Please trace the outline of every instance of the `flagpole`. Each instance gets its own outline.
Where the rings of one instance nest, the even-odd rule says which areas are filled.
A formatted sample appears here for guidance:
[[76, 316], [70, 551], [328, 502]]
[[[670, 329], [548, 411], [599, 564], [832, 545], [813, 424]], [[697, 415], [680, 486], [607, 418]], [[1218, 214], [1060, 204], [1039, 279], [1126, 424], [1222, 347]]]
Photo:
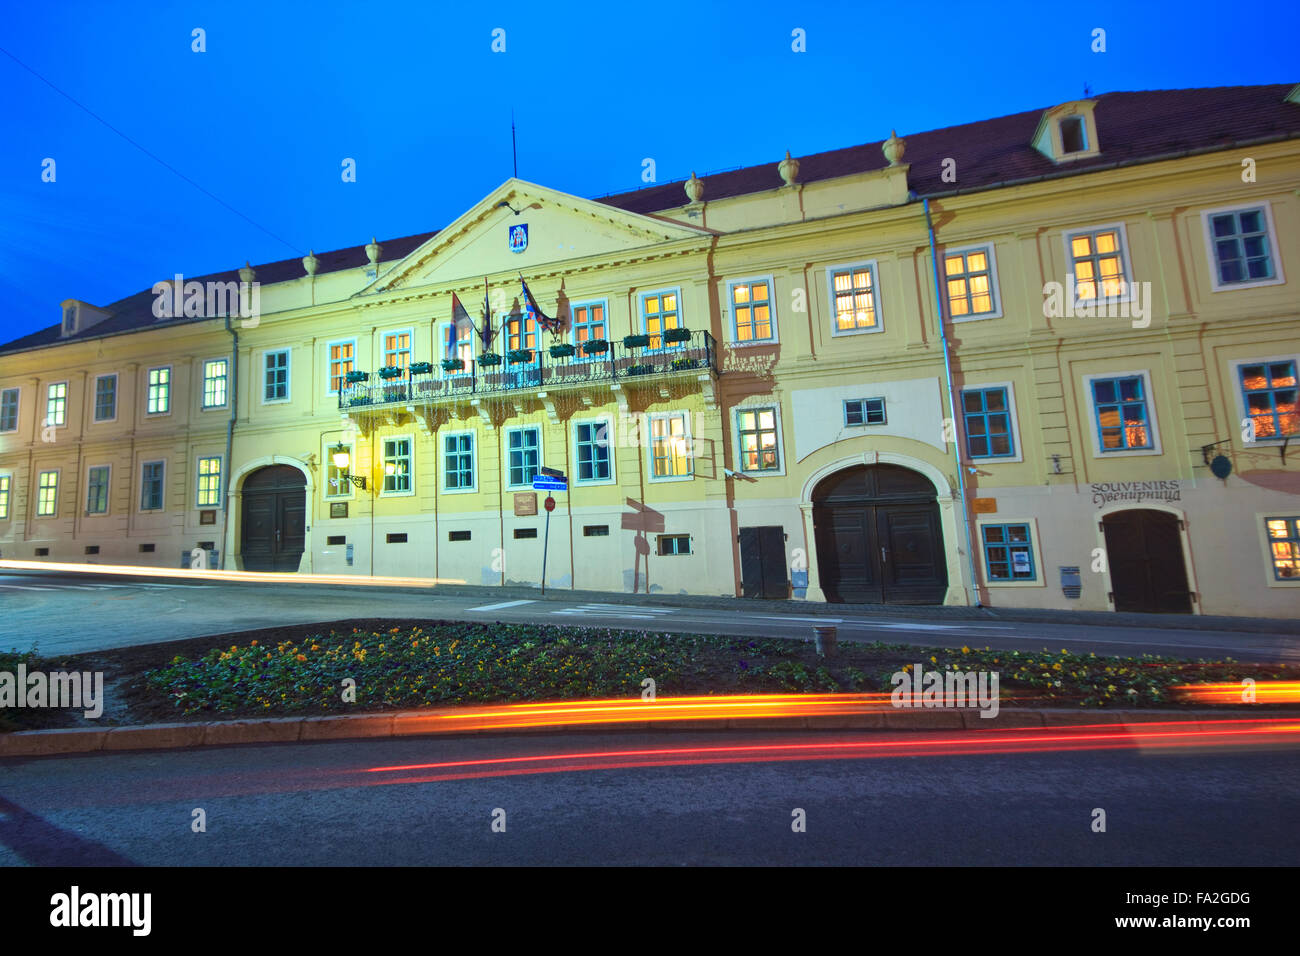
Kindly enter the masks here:
[[514, 174], [514, 178], [518, 178], [516, 139], [514, 115], [512, 107], [512, 158]]

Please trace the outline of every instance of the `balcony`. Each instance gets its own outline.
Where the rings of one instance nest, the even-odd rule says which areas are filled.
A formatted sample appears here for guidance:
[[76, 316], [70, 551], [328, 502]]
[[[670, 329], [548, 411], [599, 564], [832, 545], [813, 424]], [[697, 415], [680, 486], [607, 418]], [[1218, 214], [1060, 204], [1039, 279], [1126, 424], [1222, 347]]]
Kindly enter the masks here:
[[713, 400], [713, 382], [719, 373], [716, 342], [707, 331], [693, 331], [683, 341], [665, 342], [655, 335], [645, 346], [607, 340], [608, 350], [587, 355], [580, 346], [573, 355], [552, 356], [548, 347], [532, 351], [531, 361], [513, 353], [500, 357], [500, 364], [486, 365], [479, 359], [469, 361], [466, 369], [446, 371], [435, 364], [430, 371], [409, 372], [399, 378], [343, 384], [339, 393], [339, 409], [353, 418], [379, 413], [389, 418], [392, 411], [462, 404], [482, 405], [482, 399], [497, 398], [518, 405], [522, 400], [566, 393], [602, 391], [607, 394], [657, 388], [667, 398], [669, 383], [695, 383], [710, 404]]

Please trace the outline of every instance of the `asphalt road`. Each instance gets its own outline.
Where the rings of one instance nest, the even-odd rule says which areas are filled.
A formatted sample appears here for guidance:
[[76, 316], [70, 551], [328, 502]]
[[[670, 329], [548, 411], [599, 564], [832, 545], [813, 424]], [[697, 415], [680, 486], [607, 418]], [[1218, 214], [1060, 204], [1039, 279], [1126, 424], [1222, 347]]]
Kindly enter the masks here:
[[660, 632], [688, 632], [810, 639], [813, 623], [834, 623], [842, 641], [876, 641], [957, 647], [966, 644], [1012, 650], [1049, 647], [1108, 654], [1155, 654], [1274, 661], [1300, 661], [1300, 636], [1285, 634], [1138, 626], [957, 620], [952, 615], [912, 608], [900, 612], [815, 614], [794, 605], [778, 610], [766, 605], [751, 612], [732, 605], [719, 608], [638, 603], [638, 595], [607, 595], [588, 601], [559, 592], [525, 599], [497, 595], [490, 589], [469, 596], [437, 590], [268, 582], [191, 584], [182, 581], [100, 577], [67, 573], [0, 573], [0, 648], [26, 650], [35, 645], [45, 654], [69, 654], [288, 624], [380, 617], [522, 622], [622, 627]]
[[[919, 865], [1295, 865], [1300, 859], [1300, 765], [1294, 749], [1157, 752], [1130, 750], [1005, 755], [985, 754], [622, 767], [608, 756], [600, 769], [563, 769], [591, 765], [592, 754], [670, 748], [680, 751], [756, 744], [898, 740], [900, 733], [712, 734], [684, 733], [402, 739], [93, 755], [0, 762], [0, 865], [369, 865], [764, 864]], [[1106, 810], [1106, 833], [1092, 832], [1095, 808]], [[195, 809], [205, 812], [206, 833], [192, 830]], [[795, 809], [805, 813], [806, 833], [792, 831]], [[494, 810], [505, 812], [505, 832], [493, 832]], [[379, 769], [434, 763], [441, 768]]]

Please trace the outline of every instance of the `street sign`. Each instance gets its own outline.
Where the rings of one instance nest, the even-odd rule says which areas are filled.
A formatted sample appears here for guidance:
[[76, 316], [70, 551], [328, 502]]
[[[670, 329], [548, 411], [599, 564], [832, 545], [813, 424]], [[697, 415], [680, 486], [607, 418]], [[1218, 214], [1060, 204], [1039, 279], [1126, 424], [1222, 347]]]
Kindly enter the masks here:
[[541, 475], [562, 480], [567, 480], [565, 475], [562, 471], [542, 466], [540, 470]]
[[548, 513], [554, 510], [555, 506], [555, 502], [554, 498], [548, 495], [544, 503], [544, 508]]
[[538, 476], [532, 480], [532, 487], [534, 490], [559, 491], [567, 491], [567, 481], [564, 479], [560, 479]]

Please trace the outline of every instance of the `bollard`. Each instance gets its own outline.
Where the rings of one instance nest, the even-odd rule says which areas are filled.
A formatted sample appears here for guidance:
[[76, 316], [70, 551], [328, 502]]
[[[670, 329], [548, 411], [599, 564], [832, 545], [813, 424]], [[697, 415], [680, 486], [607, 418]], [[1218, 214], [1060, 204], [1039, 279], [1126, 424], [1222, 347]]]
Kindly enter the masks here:
[[837, 644], [837, 630], [835, 626], [827, 626], [817, 625], [813, 628], [815, 636], [816, 650], [819, 656], [827, 657], [835, 655]]

